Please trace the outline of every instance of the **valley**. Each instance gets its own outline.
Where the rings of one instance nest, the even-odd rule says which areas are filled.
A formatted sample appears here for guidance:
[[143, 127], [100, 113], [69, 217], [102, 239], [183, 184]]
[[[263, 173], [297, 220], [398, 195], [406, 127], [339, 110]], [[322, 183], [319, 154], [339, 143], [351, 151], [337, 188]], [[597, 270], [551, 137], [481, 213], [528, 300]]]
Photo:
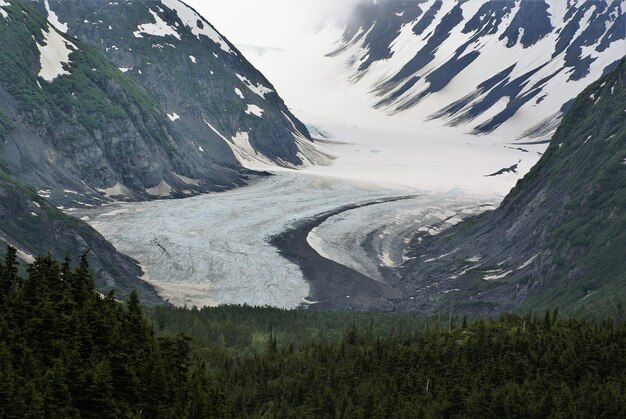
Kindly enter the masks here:
[[[2, 5], [2, 36], [26, 48], [28, 55], [8, 54], [2, 58], [0, 99], [7, 109], [1, 116], [4, 145], [0, 150], [10, 183], [34, 189], [39, 198], [31, 201], [33, 191], [21, 192], [21, 204], [36, 223], [27, 222], [5, 203], [9, 223], [0, 230], [4, 242], [14, 245], [28, 258], [47, 250], [58, 258], [70, 250], [100, 249], [89, 256], [101, 291], [120, 290], [123, 297], [140, 282], [141, 298], [155, 303], [154, 293], [175, 306], [213, 306], [226, 304], [368, 310], [436, 311], [461, 290], [499, 287], [499, 281], [514, 271], [500, 268], [512, 260], [528, 269], [540, 252], [529, 245], [476, 272], [455, 254], [463, 246], [422, 248], [422, 242], [442, 234], [444, 243], [451, 228], [465, 219], [498, 208], [510, 191], [544, 158], [552, 136], [580, 90], [617, 66], [626, 40], [616, 29], [624, 22], [621, 4], [575, 3], [566, 10], [553, 0], [542, 4], [473, 0], [469, 2], [360, 2], [326, 20], [317, 15], [317, 25], [285, 25], [275, 29], [274, 37], [255, 37], [264, 30], [262, 20], [249, 22], [245, 29], [196, 1], [117, 2], [16, 0]], [[494, 290], [496, 313], [504, 299], [509, 309], [517, 307], [519, 282], [508, 284], [506, 297]], [[42, 243], [32, 239], [38, 230], [56, 231], [59, 217], [66, 223], [62, 234]], [[57, 210], [53, 217], [44, 216], [39, 200], [49, 201]], [[13, 68], [37, 68], [25, 77], [17, 81]], [[508, 248], [489, 244], [482, 251], [498, 254]], [[533, 13], [541, 24], [531, 26], [524, 17]], [[122, 261], [120, 270], [106, 262], [113, 259]], [[488, 63], [495, 55], [504, 57], [494, 65]]]
[[[391, 202], [386, 198], [406, 196], [406, 191], [358, 186], [347, 182], [295, 173], [279, 172], [270, 177], [261, 178], [249, 186], [226, 192], [173, 201], [169, 200], [139, 203], [122, 203], [76, 213], [94, 227], [120, 251], [138, 260], [146, 273], [145, 279], [156, 288], [164, 299], [178, 306], [232, 304], [266, 305], [294, 308], [315, 300], [305, 276], [297, 264], [281, 256], [279, 249], [270, 243], [272, 238], [320, 214], [370, 200], [382, 200], [379, 204], [343, 210], [332, 215], [307, 235], [308, 241], [318, 253], [375, 281], [386, 282], [381, 267], [398, 265], [403, 262], [403, 244], [419, 228], [460, 221], [452, 218], [460, 212], [465, 216], [475, 212], [475, 198], [456, 193], [445, 195], [427, 195]], [[328, 302], [327, 305], [349, 307], [351, 302]], [[324, 259], [318, 258], [324, 271]]]
[[622, 417], [626, 409], [626, 0], [213, 0], [0, 0], [0, 418], [275, 418]]

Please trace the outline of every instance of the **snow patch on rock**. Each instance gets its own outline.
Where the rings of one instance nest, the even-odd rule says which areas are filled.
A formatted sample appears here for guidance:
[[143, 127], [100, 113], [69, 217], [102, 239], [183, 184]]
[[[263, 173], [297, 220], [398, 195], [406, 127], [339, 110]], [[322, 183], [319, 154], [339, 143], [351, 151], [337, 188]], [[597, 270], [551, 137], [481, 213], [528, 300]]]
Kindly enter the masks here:
[[201, 16], [191, 8], [182, 2], [177, 0], [162, 0], [162, 4], [171, 10], [176, 12], [181, 21], [190, 29], [193, 34], [199, 38], [202, 35], [207, 37], [221, 48], [225, 52], [233, 54], [234, 52], [229, 46], [222, 36]]
[[180, 41], [181, 38], [179, 34], [176, 29], [171, 26], [160, 17], [157, 13], [152, 10], [149, 10], [155, 21], [155, 23], [149, 23], [143, 24], [138, 26], [136, 31], [132, 34], [137, 38], [143, 38], [143, 35], [158, 36], [162, 37], [169, 36], [173, 36]]
[[97, 191], [103, 194], [108, 197], [121, 196], [132, 196], [132, 191], [122, 184], [116, 181], [116, 184], [109, 188], [103, 189], [97, 189]]
[[252, 104], [248, 104], [245, 113], [249, 115], [254, 115], [260, 118], [264, 115], [264, 110], [258, 106]]
[[8, 13], [4, 10], [1, 8], [11, 6], [9, 5], [11, 4], [4, 0], [0, 0], [0, 16], [4, 17], [6, 20], [8, 17]]
[[78, 49], [74, 44], [66, 39], [53, 28], [48, 25], [47, 30], [43, 30], [44, 44], [42, 45], [37, 44], [40, 56], [40, 63], [41, 69], [38, 75], [46, 81], [51, 82], [58, 77], [62, 75], [68, 75], [71, 73], [64, 68], [71, 63], [69, 57], [72, 52]]
[[247, 78], [237, 73], [236, 74], [236, 75], [240, 80], [242, 82], [254, 93], [263, 98], [265, 98], [266, 94], [274, 92], [275, 91], [271, 89], [266, 87], [259, 83], [257, 83], [257, 85], [252, 84]]
[[59, 31], [65, 33], [67, 33], [68, 29], [68, 25], [65, 23], [61, 23], [58, 17], [55, 12], [50, 9], [49, 2], [48, 0], [44, 0], [44, 4], [47, 12], [48, 14], [48, 21]]

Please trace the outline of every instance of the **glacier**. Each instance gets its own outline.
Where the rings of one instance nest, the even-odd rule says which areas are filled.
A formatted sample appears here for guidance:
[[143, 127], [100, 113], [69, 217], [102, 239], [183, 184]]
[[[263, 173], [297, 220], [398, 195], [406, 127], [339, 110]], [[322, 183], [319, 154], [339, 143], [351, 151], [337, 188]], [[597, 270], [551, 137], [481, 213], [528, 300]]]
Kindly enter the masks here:
[[[87, 221], [116, 246], [118, 250], [138, 260], [146, 273], [144, 279], [156, 288], [162, 298], [178, 306], [210, 306], [224, 304], [268, 305], [294, 309], [307, 301], [309, 287], [298, 266], [284, 259], [269, 242], [271, 238], [294, 225], [297, 221], [356, 202], [403, 195], [405, 190], [367, 187], [343, 180], [303, 174], [290, 171], [280, 171], [269, 177], [260, 178], [249, 186], [226, 192], [199, 196], [182, 200], [165, 200], [149, 202], [119, 203], [95, 209], [80, 210], [76, 213]], [[413, 199], [376, 205], [343, 213], [329, 219], [315, 230], [318, 240], [317, 246], [341, 263], [377, 280], [384, 280], [378, 269], [384, 265], [385, 258], [402, 261], [402, 249], [396, 243], [407, 240], [416, 227], [441, 221], [456, 213], [474, 207], [475, 197], [452, 192], [446, 195], [423, 194]], [[376, 236], [373, 242], [366, 239], [372, 235]]]

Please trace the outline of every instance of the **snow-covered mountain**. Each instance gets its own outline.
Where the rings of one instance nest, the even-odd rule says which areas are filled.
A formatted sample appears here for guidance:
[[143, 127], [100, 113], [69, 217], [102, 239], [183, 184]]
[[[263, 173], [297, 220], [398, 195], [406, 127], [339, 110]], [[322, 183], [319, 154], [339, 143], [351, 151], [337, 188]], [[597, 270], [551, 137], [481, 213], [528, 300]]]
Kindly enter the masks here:
[[573, 99], [588, 85], [613, 68], [626, 53], [626, 26], [625, 2], [620, 0], [464, 0], [422, 0], [408, 1], [386, 0], [365, 0], [359, 4], [346, 25], [339, 47], [331, 55], [348, 63], [352, 70], [352, 81], [371, 92], [373, 104], [391, 114], [406, 113], [422, 120], [436, 118], [475, 133], [499, 132], [509, 135], [544, 138], [555, 129], [564, 111]]

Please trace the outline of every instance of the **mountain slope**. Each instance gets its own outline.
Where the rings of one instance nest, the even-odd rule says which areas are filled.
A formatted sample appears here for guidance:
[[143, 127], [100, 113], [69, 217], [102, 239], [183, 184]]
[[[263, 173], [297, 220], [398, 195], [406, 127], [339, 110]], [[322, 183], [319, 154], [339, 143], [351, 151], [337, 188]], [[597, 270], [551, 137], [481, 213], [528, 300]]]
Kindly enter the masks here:
[[[113, 8], [113, 2], [86, 1], [57, 3], [82, 22], [86, 21], [82, 12], [91, 17], [99, 6], [111, 8], [109, 17], [114, 25], [127, 23], [134, 31], [126, 34], [125, 27], [106, 29], [110, 36], [121, 41], [128, 38], [134, 55], [122, 51], [115, 55], [120, 60], [130, 60], [129, 70], [105, 57], [108, 47], [99, 52], [92, 45], [101, 46], [101, 39], [79, 40], [64, 33], [68, 28], [50, 8], [50, 3], [13, 0], [0, 3], [0, 109], [11, 123], [0, 152], [7, 169], [18, 180], [39, 189], [56, 204], [67, 207], [95, 205], [115, 199], [146, 199], [162, 197], [181, 197], [243, 185], [251, 173], [241, 166], [250, 162], [296, 166], [303, 163], [305, 154], [313, 154], [306, 128], [293, 117], [266, 80], [206, 23], [203, 29], [188, 27], [171, 10], [166, 13], [169, 19], [177, 19], [177, 31], [163, 44], [156, 44], [163, 37], [151, 36], [160, 26], [148, 22], [154, 12], [143, 3], [120, 2], [139, 14]], [[183, 57], [171, 43], [179, 41], [185, 45]], [[156, 10], [165, 10], [155, 3], [149, 3]], [[120, 21], [120, 15], [137, 21]]]
[[368, 1], [359, 4], [350, 22], [346, 25], [340, 47], [332, 54], [346, 61], [353, 70], [353, 81], [372, 92], [374, 105], [391, 113], [408, 113], [420, 118], [440, 118], [448, 124], [462, 126], [475, 133], [487, 133], [497, 130], [515, 136], [532, 136], [543, 138], [552, 132], [570, 101], [590, 83], [614, 67], [626, 49], [626, 16], [622, 1], [498, 0], [474, 0]]
[[490, 313], [521, 308], [539, 308], [560, 306], [569, 313], [600, 315], [612, 309], [612, 302], [626, 297], [626, 125], [626, 66], [623, 60], [617, 69], [589, 87], [576, 99], [553, 138], [549, 148], [538, 164], [512, 191], [497, 210], [466, 221], [436, 237], [418, 237], [412, 244], [411, 259], [401, 269], [406, 296], [413, 297], [402, 305], [428, 311], [446, 308], [452, 303], [460, 310], [477, 313]]
[[65, 22], [69, 34], [90, 42], [124, 71], [125, 75], [148, 90], [172, 121], [172, 129], [194, 145], [197, 152], [207, 153], [217, 162], [232, 163], [232, 152], [242, 165], [272, 164], [295, 166], [308, 162], [308, 155], [314, 154], [310, 146], [310, 136], [305, 126], [293, 116], [269, 81], [247, 61], [243, 55], [208, 22], [193, 9], [179, 0], [106, 2], [94, 0], [63, 0], [44, 4], [58, 20]]
[[156, 292], [148, 285], [140, 279], [142, 272], [136, 261], [120, 253], [99, 234], [85, 223], [63, 213], [45, 199], [37, 195], [36, 191], [20, 184], [0, 169], [0, 247], [0, 254], [3, 254], [5, 245], [12, 245], [20, 251], [20, 257], [29, 263], [33, 261], [33, 255], [50, 255], [61, 260], [69, 255], [79, 255], [88, 252], [88, 259], [94, 273], [98, 289], [105, 293], [115, 289], [117, 298], [126, 298], [134, 288], [141, 295], [142, 301], [151, 304], [163, 303]]
[[[68, 37], [59, 32], [29, 2], [13, 1], [2, 8], [8, 16], [0, 19], [0, 43], [4, 52], [0, 55], [0, 108], [14, 127], [6, 134], [1, 156], [11, 174], [19, 180], [43, 190], [58, 204], [74, 203], [94, 205], [116, 196], [139, 199], [161, 194], [152, 192], [165, 182], [172, 187], [172, 192], [213, 190], [216, 178], [227, 184], [242, 183], [241, 176], [237, 168], [217, 167], [209, 162], [204, 166], [187, 157], [179, 144], [182, 140], [166, 120], [165, 112], [159, 109], [147, 92], [128, 79], [110, 62], [87, 44]], [[185, 179], [199, 179], [192, 182]]]

